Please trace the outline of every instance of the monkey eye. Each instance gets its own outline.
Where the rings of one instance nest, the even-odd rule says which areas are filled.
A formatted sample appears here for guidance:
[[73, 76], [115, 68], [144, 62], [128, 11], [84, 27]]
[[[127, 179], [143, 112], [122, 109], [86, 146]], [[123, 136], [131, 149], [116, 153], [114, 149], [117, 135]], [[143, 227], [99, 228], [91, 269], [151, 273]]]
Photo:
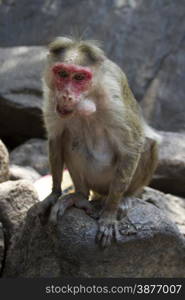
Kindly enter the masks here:
[[64, 70], [60, 70], [62, 71], [58, 72], [59, 77], [63, 78], [67, 78], [69, 75], [70, 74], [66, 71]]
[[86, 78], [85, 74], [81, 73], [76, 73], [78, 74], [75, 74], [73, 78], [77, 81], [81, 81], [85, 79]]

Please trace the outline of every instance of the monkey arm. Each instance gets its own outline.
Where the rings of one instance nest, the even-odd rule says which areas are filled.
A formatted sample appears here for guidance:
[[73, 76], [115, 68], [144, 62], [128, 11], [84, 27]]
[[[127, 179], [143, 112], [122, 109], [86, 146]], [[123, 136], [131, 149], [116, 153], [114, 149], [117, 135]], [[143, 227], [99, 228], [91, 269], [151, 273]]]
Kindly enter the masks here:
[[42, 202], [40, 206], [39, 212], [39, 216], [42, 223], [42, 225], [46, 223], [50, 213], [51, 208], [56, 202], [62, 193], [61, 186], [62, 176], [64, 164], [62, 147], [61, 144], [62, 140], [61, 136], [59, 136], [54, 139], [50, 139], [49, 142], [49, 155], [50, 169], [51, 171], [53, 184], [52, 185], [52, 191]]
[[60, 196], [62, 192], [61, 189], [62, 173], [63, 175], [64, 162], [62, 144], [62, 140], [61, 136], [60, 136], [53, 139], [49, 140], [49, 159], [50, 167], [52, 178], [52, 193], [56, 194], [59, 196]]

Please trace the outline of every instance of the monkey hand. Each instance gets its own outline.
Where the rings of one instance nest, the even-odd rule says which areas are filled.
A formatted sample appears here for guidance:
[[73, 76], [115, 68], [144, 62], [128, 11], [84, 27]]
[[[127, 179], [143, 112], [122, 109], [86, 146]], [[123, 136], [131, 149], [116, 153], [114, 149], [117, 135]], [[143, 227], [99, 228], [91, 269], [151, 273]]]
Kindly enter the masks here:
[[53, 207], [51, 211], [50, 218], [51, 223], [55, 225], [57, 224], [58, 217], [64, 216], [63, 215], [66, 209], [73, 206], [83, 209], [89, 214], [91, 213], [91, 205], [90, 203], [81, 193], [77, 192], [76, 193], [66, 194], [68, 195], [63, 195], [60, 197], [58, 199], [56, 203]]
[[104, 211], [101, 216], [98, 222], [99, 224], [99, 226], [97, 236], [97, 240], [103, 248], [110, 246], [113, 238], [114, 237], [116, 241], [118, 241], [120, 236], [120, 234], [118, 228], [118, 222], [116, 217], [117, 215], [116, 213], [108, 212]]
[[53, 192], [43, 200], [40, 204], [39, 210], [38, 213], [40, 220], [41, 224], [43, 225], [47, 223], [51, 208], [54, 205], [61, 194], [61, 192]]

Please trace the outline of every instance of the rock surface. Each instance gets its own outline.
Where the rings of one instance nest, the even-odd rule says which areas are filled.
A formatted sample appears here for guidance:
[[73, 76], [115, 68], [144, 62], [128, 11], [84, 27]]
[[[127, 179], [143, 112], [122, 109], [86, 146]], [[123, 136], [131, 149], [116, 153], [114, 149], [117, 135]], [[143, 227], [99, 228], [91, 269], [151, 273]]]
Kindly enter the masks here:
[[17, 165], [22, 166], [27, 166], [31, 167], [36, 170], [39, 174], [44, 175], [48, 174], [49, 170], [48, 161], [47, 148], [47, 141], [42, 139], [30, 139], [23, 144], [15, 148], [10, 154], [10, 162]]
[[10, 180], [18, 180], [23, 179], [28, 180], [34, 183], [36, 181], [41, 177], [39, 173], [34, 170], [33, 168], [29, 167], [23, 167], [16, 165], [10, 165]]
[[2, 223], [0, 221], [0, 275], [2, 270], [4, 258], [4, 246], [5, 248], [4, 240], [4, 236]]
[[185, 176], [185, 134], [181, 133], [165, 132], [159, 132], [162, 137], [162, 141], [159, 148], [159, 164], [157, 169], [153, 177], [153, 179], [150, 185], [152, 187], [165, 192], [180, 196], [185, 197], [185, 186], [184, 182]]
[[[147, 117], [155, 127], [162, 130], [181, 131], [185, 129], [185, 120], [184, 116], [185, 108], [183, 97], [185, 93], [184, 76], [185, 56], [184, 52], [185, 8], [183, 0], [176, 1], [172, 0], [108, 0], [79, 1], [69, 0], [38, 1], [32, 0], [28, 2], [24, 0], [5, 0], [0, 3], [0, 18], [1, 22], [0, 33], [0, 45], [4, 47], [15, 46], [26, 46], [45, 45], [57, 35], [69, 35], [76, 31], [85, 38], [97, 39], [103, 42], [103, 46], [108, 56], [124, 69], [128, 77], [132, 90], [139, 101], [143, 99], [143, 106]], [[0, 93], [6, 101], [2, 106], [8, 117], [12, 119], [17, 115], [21, 118], [18, 124], [21, 135], [32, 137], [34, 130], [37, 137], [42, 135], [42, 131], [38, 117], [40, 111], [37, 103], [40, 103], [40, 83], [39, 76], [41, 68], [39, 54], [44, 55], [44, 49], [37, 47], [16, 48], [0, 50], [0, 55], [8, 66], [1, 76], [4, 84], [1, 84]], [[35, 104], [33, 108], [25, 111], [31, 101]], [[28, 131], [30, 120], [34, 126], [32, 131]], [[27, 126], [21, 127], [23, 117]], [[1, 132], [5, 130], [1, 120]], [[42, 36], [37, 29], [42, 27]], [[10, 64], [6, 61], [11, 55]], [[1, 88], [4, 92], [6, 86], [6, 94], [2, 93]], [[22, 73], [22, 64], [25, 71]], [[16, 80], [12, 80], [16, 74]], [[18, 108], [15, 104], [21, 104]], [[13, 82], [13, 88], [10, 87]]]
[[166, 57], [162, 63], [159, 70], [156, 75], [151, 82], [146, 93], [142, 102], [142, 106], [144, 111], [144, 115], [152, 126], [160, 130], [170, 131], [177, 132], [181, 131], [185, 132], [185, 103], [184, 99], [185, 89], [184, 81], [185, 67], [185, 40], [183, 39], [179, 46], [175, 49], [168, 55]]
[[9, 154], [7, 149], [3, 142], [0, 139], [0, 183], [8, 180], [9, 178]]
[[147, 186], [142, 194], [142, 198], [143, 200], [153, 204], [165, 213], [172, 222], [176, 224], [180, 232], [185, 236], [185, 199], [183, 198], [177, 197], [170, 194], [165, 194], [154, 189], [152, 189], [148, 187]]
[[41, 85], [41, 79], [46, 51], [41, 47], [13, 47], [11, 48], [0, 48], [0, 109], [1, 112], [0, 117], [0, 136], [13, 145], [21, 142], [28, 138], [44, 136], [44, 131], [41, 113], [42, 98]]
[[95, 238], [97, 230], [97, 221], [86, 215], [84, 211], [74, 208], [69, 209], [62, 218], [58, 218], [58, 223], [56, 227], [49, 225], [41, 226], [37, 214], [39, 204], [37, 204], [29, 210], [24, 227], [19, 228], [19, 233], [13, 240], [7, 256], [3, 277], [48, 277], [48, 274], [55, 277], [61, 276], [70, 277], [185, 277], [185, 240], [174, 223], [170, 221], [162, 211], [154, 205], [140, 200], [136, 200], [136, 205], [129, 212], [127, 217], [123, 219], [119, 226], [121, 236], [119, 245], [114, 244], [108, 249], [101, 249], [95, 242]]
[[33, 186], [29, 181], [23, 180], [18, 180], [16, 181], [8, 181], [0, 184], [0, 222], [2, 223], [5, 230], [7, 241], [16, 233], [18, 227], [25, 217], [29, 208], [38, 201], [38, 196]]

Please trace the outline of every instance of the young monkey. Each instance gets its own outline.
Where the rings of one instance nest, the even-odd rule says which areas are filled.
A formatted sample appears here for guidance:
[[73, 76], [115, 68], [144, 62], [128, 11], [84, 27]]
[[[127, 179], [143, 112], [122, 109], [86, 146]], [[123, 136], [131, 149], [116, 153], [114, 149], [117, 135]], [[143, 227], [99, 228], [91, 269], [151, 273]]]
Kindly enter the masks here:
[[[79, 207], [90, 211], [89, 195], [91, 190], [104, 200], [104, 205], [98, 221], [98, 228], [97, 239], [103, 247], [110, 245], [113, 238], [117, 238], [119, 234], [117, 219], [118, 210], [127, 198], [136, 194], [144, 186], [148, 184], [156, 167], [157, 159], [157, 148], [156, 135], [143, 119], [138, 105], [130, 89], [125, 75], [120, 68], [106, 57], [104, 53], [94, 42], [86, 41], [78, 41], [63, 37], [59, 37], [49, 45], [49, 55], [43, 80], [44, 88], [44, 102], [43, 113], [49, 141], [49, 156], [53, 185], [52, 192], [42, 203], [40, 211], [40, 217], [43, 222], [49, 218], [52, 222], [57, 223], [57, 217], [63, 215], [66, 209], [71, 206]], [[75, 193], [67, 195], [62, 195], [61, 184], [64, 163], [68, 169], [75, 187]]]

